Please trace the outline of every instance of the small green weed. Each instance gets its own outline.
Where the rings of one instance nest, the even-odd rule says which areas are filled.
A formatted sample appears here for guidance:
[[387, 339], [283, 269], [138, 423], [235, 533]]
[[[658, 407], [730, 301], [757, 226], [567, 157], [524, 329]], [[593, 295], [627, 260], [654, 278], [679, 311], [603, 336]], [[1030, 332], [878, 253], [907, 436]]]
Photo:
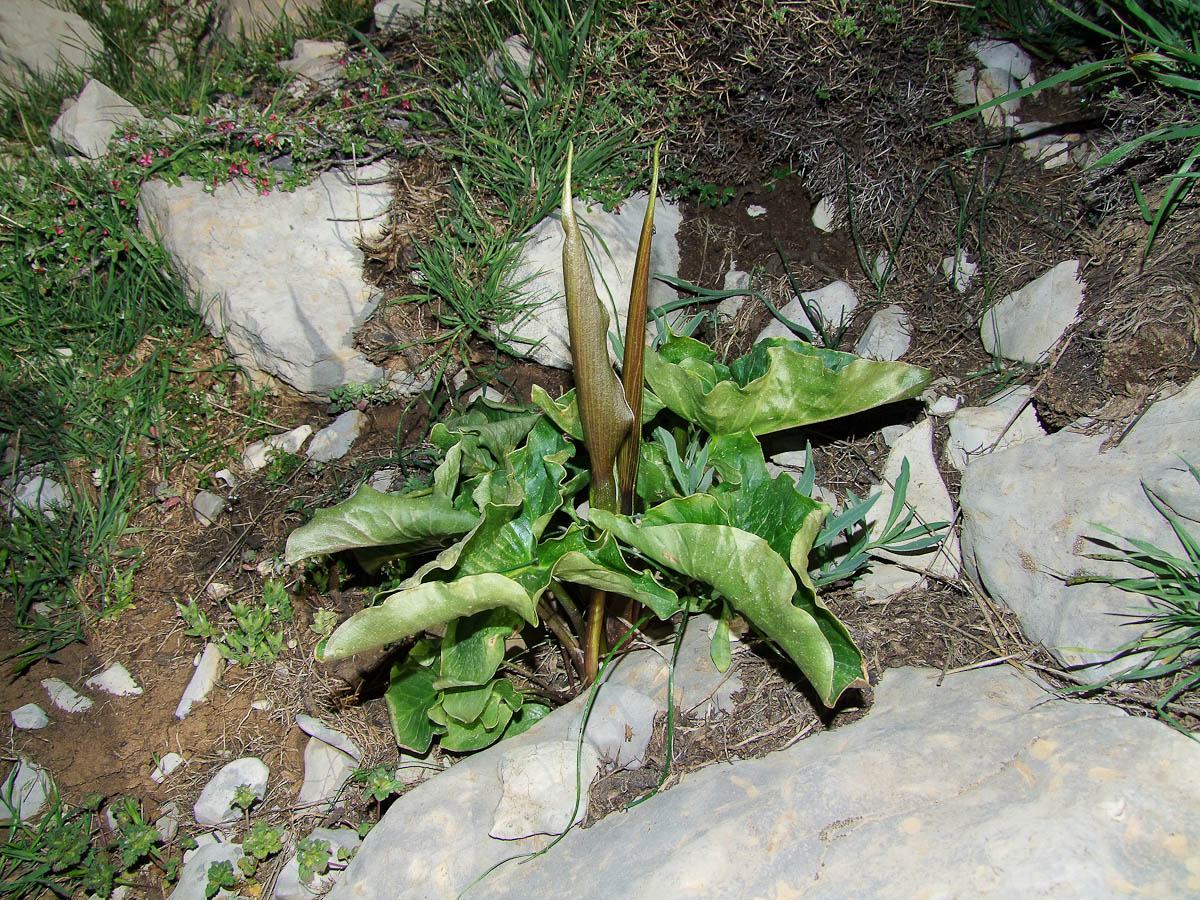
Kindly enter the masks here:
[[286, 589], [281, 582], [266, 579], [262, 601], [258, 604], [240, 601], [228, 604], [228, 619], [232, 621], [226, 626], [214, 625], [195, 601], [177, 604], [177, 610], [187, 625], [187, 635], [206, 640], [215, 640], [222, 656], [240, 665], [247, 666], [257, 662], [272, 662], [283, 651], [285, 639], [284, 625], [293, 621], [294, 611]]

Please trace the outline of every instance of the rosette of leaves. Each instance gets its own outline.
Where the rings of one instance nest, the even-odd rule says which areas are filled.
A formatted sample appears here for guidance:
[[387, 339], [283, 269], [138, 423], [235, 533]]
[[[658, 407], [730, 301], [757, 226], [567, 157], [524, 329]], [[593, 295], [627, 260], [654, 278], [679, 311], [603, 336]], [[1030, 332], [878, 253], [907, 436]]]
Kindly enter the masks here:
[[[915, 549], [937, 539], [895, 503], [881, 538], [869, 539], [864, 519], [872, 497], [827, 526], [828, 506], [813, 499], [788, 476], [769, 475], [758, 436], [842, 416], [917, 395], [929, 381], [928, 371], [898, 362], [874, 362], [796, 341], [770, 340], [726, 366], [700, 341], [672, 336], [658, 349], [645, 348], [645, 390], [642, 363], [626, 354], [623, 385], [607, 362], [607, 316], [593, 316], [591, 348], [604, 359], [576, 366], [577, 389], [556, 400], [534, 388], [535, 412], [480, 400], [461, 418], [435, 426], [430, 438], [443, 454], [429, 487], [386, 495], [364, 487], [348, 500], [321, 511], [290, 536], [286, 550], [289, 563], [324, 554], [352, 551], [369, 571], [397, 559], [416, 566], [399, 587], [342, 623], [318, 649], [319, 658], [332, 660], [419, 636], [392, 670], [387, 702], [397, 742], [407, 750], [423, 754], [436, 736], [445, 750], [474, 750], [532, 725], [548, 708], [526, 700], [500, 671], [509, 638], [518, 630], [548, 627], [575, 660], [594, 652], [592, 615], [607, 594], [631, 599], [663, 621], [686, 609], [713, 611], [723, 623], [738, 613], [798, 666], [825, 704], [832, 706], [846, 689], [866, 683], [862, 657], [845, 627], [820, 601], [810, 572], [830, 571], [829, 553], [813, 554], [814, 543], [828, 545], [844, 533], [855, 563], [835, 569], [847, 578], [867, 563], [867, 550], [885, 543], [893, 549]], [[586, 257], [564, 252], [568, 282], [587, 295]], [[728, 664], [728, 631], [718, 628], [712, 654], [718, 664]], [[639, 265], [633, 293], [644, 295], [649, 266]], [[644, 313], [630, 317], [629, 336], [644, 333]], [[577, 322], [571, 333], [578, 352], [583, 333]], [[638, 252], [648, 260], [650, 227]], [[588, 379], [602, 382], [601, 391], [589, 391]]]

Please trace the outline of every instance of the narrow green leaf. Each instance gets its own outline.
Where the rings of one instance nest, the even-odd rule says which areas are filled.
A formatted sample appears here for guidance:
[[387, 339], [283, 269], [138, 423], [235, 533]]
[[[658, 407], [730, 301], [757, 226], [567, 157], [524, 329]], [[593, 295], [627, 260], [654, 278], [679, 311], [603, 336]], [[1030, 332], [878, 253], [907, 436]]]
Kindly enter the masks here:
[[727, 613], [723, 612], [721, 616], [717, 619], [711, 635], [710, 644], [710, 658], [719, 672], [724, 673], [729, 669], [732, 660], [730, 634], [728, 624]]

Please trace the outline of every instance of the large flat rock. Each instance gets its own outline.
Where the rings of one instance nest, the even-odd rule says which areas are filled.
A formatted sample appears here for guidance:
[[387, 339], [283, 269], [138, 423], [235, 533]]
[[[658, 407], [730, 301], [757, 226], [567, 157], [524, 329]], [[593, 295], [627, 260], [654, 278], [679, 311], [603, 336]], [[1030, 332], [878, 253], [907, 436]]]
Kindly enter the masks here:
[[1148, 541], [1175, 555], [1183, 552], [1169, 524], [1146, 497], [1142, 483], [1185, 511], [1200, 494], [1183, 460], [1200, 463], [1200, 382], [1199, 378], [1175, 396], [1155, 403], [1120, 441], [1105, 447], [1109, 435], [1061, 431], [973, 459], [963, 473], [959, 500], [963, 513], [962, 544], [965, 565], [979, 583], [1018, 615], [1027, 636], [1043, 644], [1067, 666], [1107, 661], [1118, 647], [1134, 639], [1140, 631], [1126, 624], [1130, 610], [1147, 606], [1144, 598], [1104, 584], [1065, 584], [1064, 577], [1081, 571], [1124, 577], [1144, 575], [1143, 571], [1123, 563], [1106, 563], [1086, 558], [1084, 554], [1108, 551], [1088, 538], [1110, 539], [1097, 526], [1103, 525], [1129, 537]]
[[869, 715], [853, 725], [827, 732], [762, 759], [709, 767], [648, 802], [570, 835], [544, 856], [494, 871], [467, 895], [474, 898], [768, 898], [929, 897], [1096, 898], [1122, 893], [1167, 897], [1195, 896], [1200, 887], [1200, 845], [1188, 824], [1200, 799], [1200, 746], [1165, 726], [1109, 707], [1047, 700], [1045, 689], [1008, 669], [996, 668], [948, 676], [938, 688], [938, 672], [918, 668], [886, 672]]
[[201, 313], [213, 334], [224, 339], [235, 360], [254, 376], [273, 375], [303, 393], [324, 397], [343, 384], [379, 384], [388, 376], [353, 347], [354, 334], [378, 303], [377, 293], [362, 279], [363, 254], [357, 243], [360, 235], [377, 236], [392, 196], [384, 164], [359, 170], [358, 176], [331, 171], [291, 193], [273, 192], [266, 196], [236, 181], [208, 191], [203, 183], [187, 178], [177, 187], [158, 180], [145, 184], [139, 199], [139, 218], [143, 232], [157, 234], [186, 281], [193, 306]]

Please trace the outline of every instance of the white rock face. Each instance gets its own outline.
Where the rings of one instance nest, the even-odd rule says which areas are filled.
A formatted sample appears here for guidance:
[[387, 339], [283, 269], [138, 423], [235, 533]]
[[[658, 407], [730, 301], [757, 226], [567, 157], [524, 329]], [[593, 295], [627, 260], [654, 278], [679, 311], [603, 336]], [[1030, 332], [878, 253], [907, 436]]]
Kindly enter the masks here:
[[893, 361], [901, 359], [908, 350], [911, 342], [911, 328], [908, 315], [900, 305], [892, 305], [875, 313], [852, 351], [856, 356], [881, 361]]
[[1116, 648], [1138, 636], [1138, 627], [1125, 625], [1123, 614], [1145, 605], [1142, 597], [1102, 584], [1066, 585], [1055, 573], [1066, 575], [1081, 571], [1120, 576], [1145, 576], [1142, 570], [1116, 563], [1108, 564], [1082, 557], [1103, 550], [1087, 537], [1105, 538], [1092, 523], [1103, 524], [1133, 538], [1149, 541], [1173, 554], [1183, 552], [1169, 525], [1144, 496], [1142, 485], [1190, 479], [1180, 459], [1200, 459], [1200, 378], [1176, 395], [1152, 405], [1118, 445], [1101, 452], [1106, 435], [1087, 435], [1065, 430], [972, 460], [963, 474], [960, 496], [964, 561], [973, 578], [1020, 617], [1025, 633], [1069, 666], [1109, 660]]
[[1082, 139], [1079, 134], [1060, 134], [1052, 123], [1036, 122], [1021, 122], [1014, 127], [1021, 138], [1019, 147], [1023, 155], [1041, 163], [1047, 169], [1054, 169], [1072, 163], [1072, 147]]
[[276, 376], [301, 392], [327, 398], [332, 390], [348, 384], [377, 384], [387, 376], [353, 347], [353, 337], [379, 299], [362, 277], [363, 254], [356, 243], [360, 235], [377, 236], [391, 197], [386, 164], [360, 169], [357, 176], [330, 172], [292, 193], [272, 192], [269, 197], [240, 182], [214, 187], [186, 178], [178, 188], [156, 180], [144, 185], [139, 200], [139, 222], [145, 234], [157, 234], [186, 279], [192, 303], [216, 336], [223, 337], [235, 360], [258, 378]]
[[[813, 291], [803, 291], [800, 298], [794, 298], [779, 311], [786, 318], [808, 329], [813, 330], [809, 319], [804, 310], [801, 298], [819, 311], [821, 319], [832, 329], [836, 329], [842, 321], [849, 322], [852, 312], [859, 304], [858, 296], [849, 284], [840, 280]], [[778, 319], [774, 319], [755, 337], [756, 343], [769, 338], [784, 338], [791, 339], [797, 336]]]
[[310, 425], [302, 425], [281, 434], [275, 435], [248, 445], [242, 455], [242, 464], [245, 472], [253, 472], [265, 467], [279, 452], [297, 456], [313, 431]]
[[[912, 524], [952, 521], [954, 507], [937, 467], [932, 448], [932, 420], [927, 418], [896, 440], [889, 454], [883, 473], [884, 483], [879, 490], [881, 494], [868, 515], [874, 538], [880, 537], [895, 493], [891, 487], [900, 475], [903, 461], [908, 459], [910, 478], [905, 501], [916, 510], [916, 518]], [[878, 558], [869, 571], [854, 584], [858, 592], [872, 599], [882, 599], [912, 587], [922, 580], [922, 571], [953, 578], [960, 569], [960, 554], [957, 538], [951, 530], [943, 544], [919, 552], [902, 555], [879, 551], [875, 554]], [[902, 561], [908, 568], [902, 568], [886, 560]]]
[[125, 697], [142, 695], [143, 690], [124, 666], [119, 663], [113, 663], [101, 672], [86, 681], [85, 686], [100, 690], [113, 695]]
[[1079, 277], [1079, 261], [1067, 260], [1057, 265], [1024, 287], [1005, 297], [983, 315], [980, 328], [981, 338], [986, 350], [1009, 359], [1035, 363], [1053, 348], [1077, 316], [1084, 297], [1084, 283]]
[[[557, 217], [547, 217], [529, 232], [513, 276], [514, 283], [523, 284], [522, 293], [530, 303], [528, 318], [512, 324], [512, 333], [524, 343], [514, 343], [519, 349], [541, 342], [531, 353], [540, 364], [565, 369], [571, 368], [562, 268], [563, 231]], [[609, 311], [611, 331], [619, 320], [620, 333], [624, 335], [625, 319], [642, 222], [648, 202], [647, 194], [636, 194], [620, 205], [620, 213], [608, 213], [598, 206], [588, 207], [576, 200], [576, 212], [588, 251], [597, 293]], [[655, 234], [652, 249], [648, 305], [652, 308], [677, 298], [674, 290], [653, 278], [654, 274], [678, 275], [679, 251], [676, 235], [682, 218], [678, 206], [659, 200], [655, 208]]]
[[366, 422], [366, 416], [357, 409], [352, 409], [336, 417], [333, 423], [317, 432], [307, 450], [307, 456], [315, 462], [328, 462], [346, 455], [359, 435]]
[[246, 786], [260, 800], [265, 794], [269, 772], [267, 767], [259, 758], [245, 757], [233, 761], [222, 767], [203, 789], [194, 806], [195, 821], [202, 825], [219, 825], [235, 821], [244, 814], [242, 808], [233, 804], [239, 787]]
[[50, 132], [51, 145], [61, 154], [75, 153], [91, 159], [98, 159], [107, 155], [108, 144], [119, 129], [128, 124], [135, 128], [142, 128], [149, 124], [138, 108], [123, 98], [106, 85], [95, 79], [90, 79], [76, 99], [69, 104], [53, 125]]
[[1023, 385], [1005, 391], [983, 407], [965, 407], [954, 414], [949, 423], [950, 434], [945, 451], [950, 464], [959, 471], [965, 469], [971, 459], [990, 451], [993, 445], [999, 450], [1045, 435], [1031, 403], [1032, 390]]
[[11, 711], [10, 715], [15, 727], [22, 730], [37, 730], [45, 727], [49, 724], [49, 720], [45, 712], [36, 703], [29, 703]]
[[[580, 747], [574, 740], [546, 742], [510, 750], [501, 756], [498, 769], [502, 793], [489, 834], [495, 839], [510, 840], [537, 834], [558, 834], [572, 824], [582, 822], [586, 815], [587, 789], [600, 768], [600, 758], [596, 748], [586, 741]], [[581, 752], [582, 758], [577, 767], [577, 758]]]
[[18, 86], [29, 74], [50, 75], [59, 67], [82, 69], [89, 65], [103, 49], [103, 40], [91, 24], [77, 13], [61, 9], [40, 0], [5, 0], [0, 6], [0, 79]]
[[244, 855], [240, 843], [214, 843], [204, 844], [186, 858], [179, 880], [174, 890], [168, 896], [168, 900], [206, 900], [206, 892], [209, 868], [214, 864], [228, 862], [238, 871], [238, 862]]
[[[331, 887], [343, 873], [341, 867], [332, 867], [325, 874], [315, 876], [307, 883], [300, 881], [298, 857], [293, 854], [284, 865], [276, 882], [274, 893], [275, 900], [313, 900]], [[346, 828], [331, 829], [327, 828], [316, 828], [307, 836], [315, 840], [329, 842], [332, 859], [335, 849], [339, 847], [350, 853], [356, 850], [361, 841], [354, 829]]]
[[216, 644], [209, 643], [205, 647], [195, 671], [186, 688], [176, 709], [175, 716], [179, 719], [183, 719], [195, 704], [204, 701], [219, 678], [223, 667], [223, 660]]
[[347, 45], [341, 41], [321, 41], [305, 39], [297, 39], [293, 47], [293, 58], [278, 62], [280, 68], [321, 84], [330, 84], [336, 81], [340, 73], [338, 59], [346, 53]]
[[19, 505], [29, 510], [39, 510], [48, 518], [53, 519], [55, 507], [69, 506], [69, 499], [63, 486], [55, 481], [40, 475], [33, 475], [21, 479], [13, 493], [14, 508], [10, 510], [10, 516], [15, 517], [21, 514], [14, 507]]
[[[858, 898], [1097, 898], [1121, 893], [1114, 885], [1152, 885], [1164, 898], [1194, 895], [1196, 840], [1186, 827], [1200, 801], [1200, 746], [1167, 727], [1108, 706], [1050, 700], [1050, 693], [1004, 666], [947, 676], [939, 688], [937, 670], [887, 669], [876, 689], [874, 706], [864, 718], [760, 759], [716, 766], [689, 775], [671, 789], [585, 830], [575, 830], [543, 856], [493, 871], [469, 892], [480, 898], [552, 897], [563, 900], [802, 896], [807, 900]], [[401, 895], [382, 886], [408, 862], [398, 857], [355, 900]], [[351, 897], [348, 877], [332, 899]]]
[[[659, 709], [653, 699], [625, 685], [614, 684], [604, 693], [604, 697], [594, 705], [588, 718], [585, 740], [597, 750], [601, 759], [609, 765], [633, 769], [641, 766], [653, 732], [654, 719]], [[581, 712], [572, 725], [568, 735], [570, 741], [576, 740], [580, 732]], [[572, 748], [571, 754], [573, 767], [574, 752]]]
[[198, 523], [206, 527], [212, 525], [225, 513], [225, 499], [219, 495], [207, 490], [199, 490], [192, 501], [193, 512]]
[[72, 713], [84, 712], [92, 707], [94, 701], [80, 694], [60, 679], [52, 677], [41, 680], [41, 684], [46, 690], [53, 705], [65, 712]]
[[[986, 103], [1017, 90], [1021, 87], [1019, 80], [1003, 68], [984, 68], [980, 70], [969, 68], [956, 72], [953, 81], [953, 99], [961, 105], [972, 106]], [[1010, 99], [982, 111], [981, 116], [989, 127], [1001, 127], [1015, 125], [1019, 120], [1015, 114], [1020, 105], [1020, 98]]]
[[5, 780], [0, 785], [0, 823], [8, 823], [12, 821], [14, 812], [18, 822], [32, 819], [41, 811], [53, 789], [53, 782], [48, 772], [36, 763], [23, 759], [18, 759]]
[[306, 812], [323, 814], [330, 806], [347, 780], [357, 767], [355, 758], [315, 737], [310, 737], [304, 752], [304, 780], [299, 793], [298, 804]]

